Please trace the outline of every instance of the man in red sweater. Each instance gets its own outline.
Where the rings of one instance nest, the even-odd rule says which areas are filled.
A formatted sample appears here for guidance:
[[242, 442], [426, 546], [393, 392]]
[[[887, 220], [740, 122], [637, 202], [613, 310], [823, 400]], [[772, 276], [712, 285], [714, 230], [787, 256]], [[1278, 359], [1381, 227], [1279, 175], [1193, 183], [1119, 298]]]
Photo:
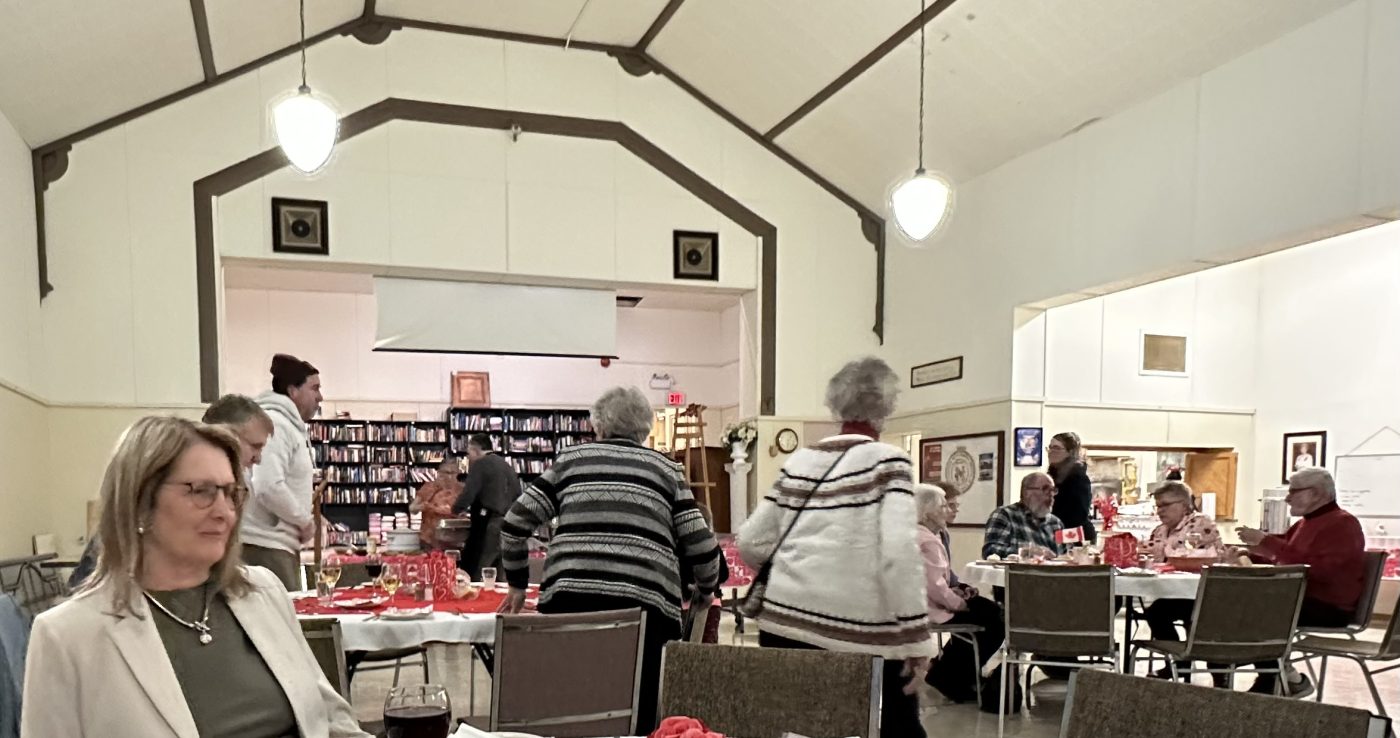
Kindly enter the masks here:
[[[1358, 605], [1364, 585], [1364, 533], [1358, 520], [1337, 505], [1335, 481], [1329, 471], [1321, 468], [1306, 468], [1292, 475], [1286, 499], [1291, 515], [1303, 517], [1283, 535], [1270, 535], [1249, 527], [1236, 528], [1240, 539], [1250, 547], [1250, 557], [1258, 562], [1282, 565], [1308, 564], [1306, 592], [1298, 621], [1300, 627], [1342, 627], [1350, 622]], [[1290, 670], [1287, 690], [1288, 696], [1301, 697], [1312, 692], [1312, 685], [1306, 677]], [[1250, 691], [1273, 694], [1275, 686], [1275, 675], [1260, 673]]]

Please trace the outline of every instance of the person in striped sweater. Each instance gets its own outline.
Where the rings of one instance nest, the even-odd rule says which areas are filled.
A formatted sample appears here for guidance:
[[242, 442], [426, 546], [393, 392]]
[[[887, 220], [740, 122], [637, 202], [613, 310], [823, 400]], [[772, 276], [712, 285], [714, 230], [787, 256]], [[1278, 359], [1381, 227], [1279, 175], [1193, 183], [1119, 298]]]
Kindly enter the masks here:
[[506, 515], [501, 534], [502, 560], [510, 590], [502, 610], [513, 614], [523, 608], [529, 573], [527, 539], [537, 528], [554, 519], [558, 519], [546, 561], [538, 610], [543, 613], [570, 613], [639, 608], [646, 614], [637, 732], [644, 736], [653, 731], [663, 644], [680, 637], [683, 566], [700, 592], [711, 592], [717, 587], [721, 557], [717, 541], [697, 508], [681, 465], [642, 444], [652, 428], [653, 411], [643, 392], [634, 387], [618, 387], [605, 392], [592, 407], [592, 421], [600, 442], [568, 448], [559, 454], [551, 467], [531, 484]]
[[914, 686], [923, 676], [934, 648], [928, 620], [923, 562], [918, 546], [911, 459], [900, 449], [877, 441], [881, 426], [894, 409], [900, 379], [884, 361], [871, 357], [849, 363], [830, 380], [825, 402], [842, 424], [842, 433], [795, 452], [786, 462], [775, 485], [738, 534], [740, 554], [754, 570], [772, 562], [758, 623], [760, 646], [821, 649], [869, 654], [884, 658], [881, 736], [924, 738]]

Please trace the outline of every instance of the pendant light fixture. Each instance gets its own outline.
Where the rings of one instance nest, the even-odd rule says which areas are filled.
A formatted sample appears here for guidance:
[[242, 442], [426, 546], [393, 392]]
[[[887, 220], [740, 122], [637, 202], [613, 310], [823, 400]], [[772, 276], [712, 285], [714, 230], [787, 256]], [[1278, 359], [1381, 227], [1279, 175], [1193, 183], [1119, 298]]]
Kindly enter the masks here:
[[306, 81], [306, 53], [305, 0], [299, 0], [300, 32], [301, 83], [296, 92], [277, 103], [273, 109], [273, 123], [278, 144], [294, 168], [306, 174], [311, 174], [319, 170], [330, 159], [338, 134], [339, 116], [330, 103], [320, 96], [313, 94]]
[[[896, 184], [889, 192], [888, 203], [894, 221], [900, 232], [917, 245], [931, 237], [947, 221], [952, 209], [954, 197], [951, 183], [940, 173], [927, 171], [924, 167], [924, 139], [926, 43], [925, 24], [920, 24], [919, 63], [919, 97], [918, 166], [913, 176]], [[925, 11], [925, 0], [921, 0], [921, 21]]]

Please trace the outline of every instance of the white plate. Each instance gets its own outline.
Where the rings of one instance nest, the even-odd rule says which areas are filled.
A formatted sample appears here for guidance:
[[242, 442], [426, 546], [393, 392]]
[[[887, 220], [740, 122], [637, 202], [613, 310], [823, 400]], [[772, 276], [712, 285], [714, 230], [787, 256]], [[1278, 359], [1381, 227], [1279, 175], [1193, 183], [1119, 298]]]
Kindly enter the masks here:
[[360, 609], [374, 607], [384, 603], [387, 598], [379, 597], [366, 597], [362, 598], [339, 599], [333, 603], [335, 607], [345, 609]]
[[392, 608], [386, 610], [379, 614], [379, 619], [394, 621], [416, 620], [425, 619], [431, 617], [434, 609], [430, 606], [425, 608], [407, 609], [407, 610]]

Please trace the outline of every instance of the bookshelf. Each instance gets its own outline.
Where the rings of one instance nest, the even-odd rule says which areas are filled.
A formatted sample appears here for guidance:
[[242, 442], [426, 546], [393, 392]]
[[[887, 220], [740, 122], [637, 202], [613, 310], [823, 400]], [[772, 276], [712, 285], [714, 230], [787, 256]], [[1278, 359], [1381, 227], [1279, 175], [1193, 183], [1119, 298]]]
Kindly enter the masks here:
[[321, 501], [323, 515], [331, 522], [344, 524], [352, 531], [351, 542], [362, 543], [365, 534], [375, 527], [389, 529], [389, 525], [371, 526], [371, 517], [376, 514], [382, 519], [395, 521], [393, 527], [410, 526], [415, 518], [409, 515], [409, 506], [418, 487], [435, 477], [437, 465], [442, 461], [449, 447], [448, 424], [442, 421], [379, 421], [344, 419], [325, 419], [308, 422], [308, 435], [315, 465], [323, 470], [329, 485]]
[[595, 439], [588, 411], [579, 409], [519, 408], [450, 408], [448, 412], [450, 447], [455, 455], [464, 456], [470, 435], [486, 433], [491, 439], [494, 450], [510, 461], [523, 481], [529, 481], [545, 471], [559, 452], [570, 446], [591, 442]]

